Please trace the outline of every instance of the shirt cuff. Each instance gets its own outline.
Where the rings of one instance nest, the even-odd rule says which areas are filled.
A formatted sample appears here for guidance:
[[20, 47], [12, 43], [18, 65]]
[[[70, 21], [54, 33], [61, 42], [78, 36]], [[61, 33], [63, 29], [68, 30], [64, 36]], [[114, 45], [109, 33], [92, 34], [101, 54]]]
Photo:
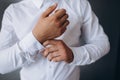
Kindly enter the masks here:
[[32, 33], [31, 31], [26, 37], [19, 42], [19, 45], [22, 51], [24, 52], [28, 52], [32, 55], [36, 55], [35, 54], [36, 51], [40, 51], [40, 52], [44, 50], [44, 48], [42, 44], [38, 41], [36, 39]]
[[81, 47], [71, 47], [69, 48], [73, 51], [74, 59], [70, 64], [70, 65], [74, 66], [78, 66], [86, 64], [84, 62], [85, 59], [86, 61], [86, 56], [87, 56], [86, 52], [83, 46]]

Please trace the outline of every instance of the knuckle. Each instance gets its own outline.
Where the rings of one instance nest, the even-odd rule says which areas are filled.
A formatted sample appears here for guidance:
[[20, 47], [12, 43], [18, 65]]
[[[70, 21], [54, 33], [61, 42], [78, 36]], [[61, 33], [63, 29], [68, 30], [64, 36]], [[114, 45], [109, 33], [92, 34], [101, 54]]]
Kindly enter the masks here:
[[47, 47], [45, 50], [46, 55], [49, 51], [49, 49]]
[[57, 20], [57, 16], [55, 15], [51, 18], [56, 21]]
[[46, 51], [43, 55], [43, 56], [47, 57], [47, 53]]
[[69, 20], [66, 20], [66, 23], [69, 23]]
[[43, 43], [44, 46], [47, 45], [47, 41]]
[[70, 17], [68, 16], [70, 15], [66, 14], [66, 18]]
[[48, 58], [50, 61], [52, 59], [51, 55], [49, 55]]
[[56, 16], [53, 16], [51, 21], [54, 23], [58, 23], [58, 21]]
[[52, 58], [51, 54], [49, 57], [49, 60], [53, 59]]
[[48, 46], [47, 51], [49, 54], [50, 49]]
[[62, 24], [58, 21], [57, 20], [56, 24], [59, 28], [61, 25]]
[[66, 12], [66, 10], [64, 9], [60, 9], [64, 12]]
[[48, 40], [47, 39], [46, 44], [50, 43], [50, 40]]
[[67, 25], [65, 27], [69, 25], [69, 23], [70, 23], [67, 19], [65, 24]]

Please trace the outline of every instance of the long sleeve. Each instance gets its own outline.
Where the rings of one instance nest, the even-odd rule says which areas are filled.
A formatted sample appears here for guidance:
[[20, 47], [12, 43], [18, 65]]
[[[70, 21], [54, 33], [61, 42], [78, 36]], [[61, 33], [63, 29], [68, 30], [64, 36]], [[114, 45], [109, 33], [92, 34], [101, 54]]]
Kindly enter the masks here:
[[91, 63], [94, 62], [99, 59], [106, 54], [107, 54], [110, 48], [110, 46], [109, 41], [107, 36], [104, 32], [103, 29], [99, 23], [98, 19], [94, 13], [92, 12], [91, 7], [88, 1], [86, 0], [81, 0], [81, 6], [80, 4], [81, 9], [82, 19], [83, 21], [81, 30], [82, 32], [82, 36], [85, 42], [85, 44], [79, 47], [71, 47], [72, 50], [74, 55], [74, 61], [71, 63], [74, 65], [86, 65]]
[[12, 24], [12, 20], [13, 22], [11, 15], [12, 14], [11, 11], [11, 6], [7, 8], [4, 14], [2, 22], [2, 26], [0, 34], [0, 73], [3, 74], [13, 71], [27, 64], [29, 64], [35, 61], [35, 57], [39, 51], [43, 49], [43, 47], [35, 38], [32, 33], [33, 32], [28, 33], [28, 35], [24, 38], [21, 40], [19, 40], [14, 30], [14, 24]]

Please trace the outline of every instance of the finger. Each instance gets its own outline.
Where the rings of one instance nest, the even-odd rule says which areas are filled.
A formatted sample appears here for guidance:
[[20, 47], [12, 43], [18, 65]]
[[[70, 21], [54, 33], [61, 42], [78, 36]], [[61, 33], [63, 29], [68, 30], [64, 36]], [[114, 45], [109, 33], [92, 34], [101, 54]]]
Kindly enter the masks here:
[[54, 52], [49, 54], [47, 58], [48, 58], [48, 59], [50, 62], [53, 58], [61, 56], [57, 53], [59, 52], [57, 51]]
[[55, 51], [58, 51], [57, 47], [56, 47], [52, 45], [48, 46], [50, 47], [46, 47], [43, 53], [43, 56], [46, 57], [50, 54], [48, 53], [51, 53]]
[[59, 10], [54, 14], [52, 14], [58, 18], [56, 19], [58, 19], [65, 15], [66, 14], [66, 10], [65, 9], [61, 9]]
[[65, 23], [68, 17], [68, 14], [66, 14], [61, 18], [60, 22], [61, 24]]
[[55, 13], [59, 11], [59, 10], [58, 8], [55, 12]]
[[65, 32], [67, 28], [66, 29], [67, 25], [68, 27], [69, 21], [66, 21], [61, 28], [61, 33], [64, 33]]
[[67, 19], [61, 28], [64, 30], [64, 28], [66, 28], [69, 24], [70, 23]]
[[63, 60], [61, 56], [58, 56], [51, 59], [53, 60], [50, 61], [57, 62], [63, 61]]
[[57, 47], [56, 46], [52, 46], [45, 49], [46, 50], [50, 53], [57, 51], [58, 51]]
[[65, 32], [67, 28], [65, 26], [63, 29], [62, 27], [61, 33], [64, 33]]
[[41, 54], [45, 57], [47, 57], [49, 55], [49, 51], [48, 50], [44, 50], [43, 54]]
[[56, 9], [57, 5], [57, 3], [55, 3], [55, 4], [51, 6], [44, 12], [43, 12], [42, 16], [43, 18], [47, 17]]
[[45, 46], [51, 45], [55, 45], [56, 44], [56, 40], [48, 40], [44, 42], [43, 45], [43, 46], [47, 47]]

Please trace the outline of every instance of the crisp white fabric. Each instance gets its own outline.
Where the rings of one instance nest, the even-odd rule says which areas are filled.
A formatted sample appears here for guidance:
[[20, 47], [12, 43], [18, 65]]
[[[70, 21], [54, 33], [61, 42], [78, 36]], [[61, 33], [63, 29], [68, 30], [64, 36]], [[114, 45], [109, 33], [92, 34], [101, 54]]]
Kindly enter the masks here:
[[[96, 16], [92, 11], [88, 1], [86, 0], [24, 0], [18, 3], [12, 4], [5, 10], [2, 23], [2, 28], [0, 34], [0, 73], [4, 74], [10, 72], [19, 68], [22, 67], [21, 72], [20, 71], [21, 80], [79, 80], [80, 74], [80, 67], [78, 66], [89, 64], [97, 60], [106, 54], [109, 50], [109, 42], [107, 37], [98, 21], [97, 17]], [[65, 33], [61, 36], [55, 39], [59, 39], [64, 41], [72, 50], [74, 54], [74, 60], [72, 63], [68, 64], [64, 62], [51, 62], [49, 61], [41, 55], [41, 52], [44, 48], [35, 38], [31, 32], [36, 23], [40, 16], [48, 7], [57, 2], [58, 4], [57, 10], [58, 9], [63, 8], [67, 10], [68, 15], [69, 13], [69, 18], [70, 23]]]

